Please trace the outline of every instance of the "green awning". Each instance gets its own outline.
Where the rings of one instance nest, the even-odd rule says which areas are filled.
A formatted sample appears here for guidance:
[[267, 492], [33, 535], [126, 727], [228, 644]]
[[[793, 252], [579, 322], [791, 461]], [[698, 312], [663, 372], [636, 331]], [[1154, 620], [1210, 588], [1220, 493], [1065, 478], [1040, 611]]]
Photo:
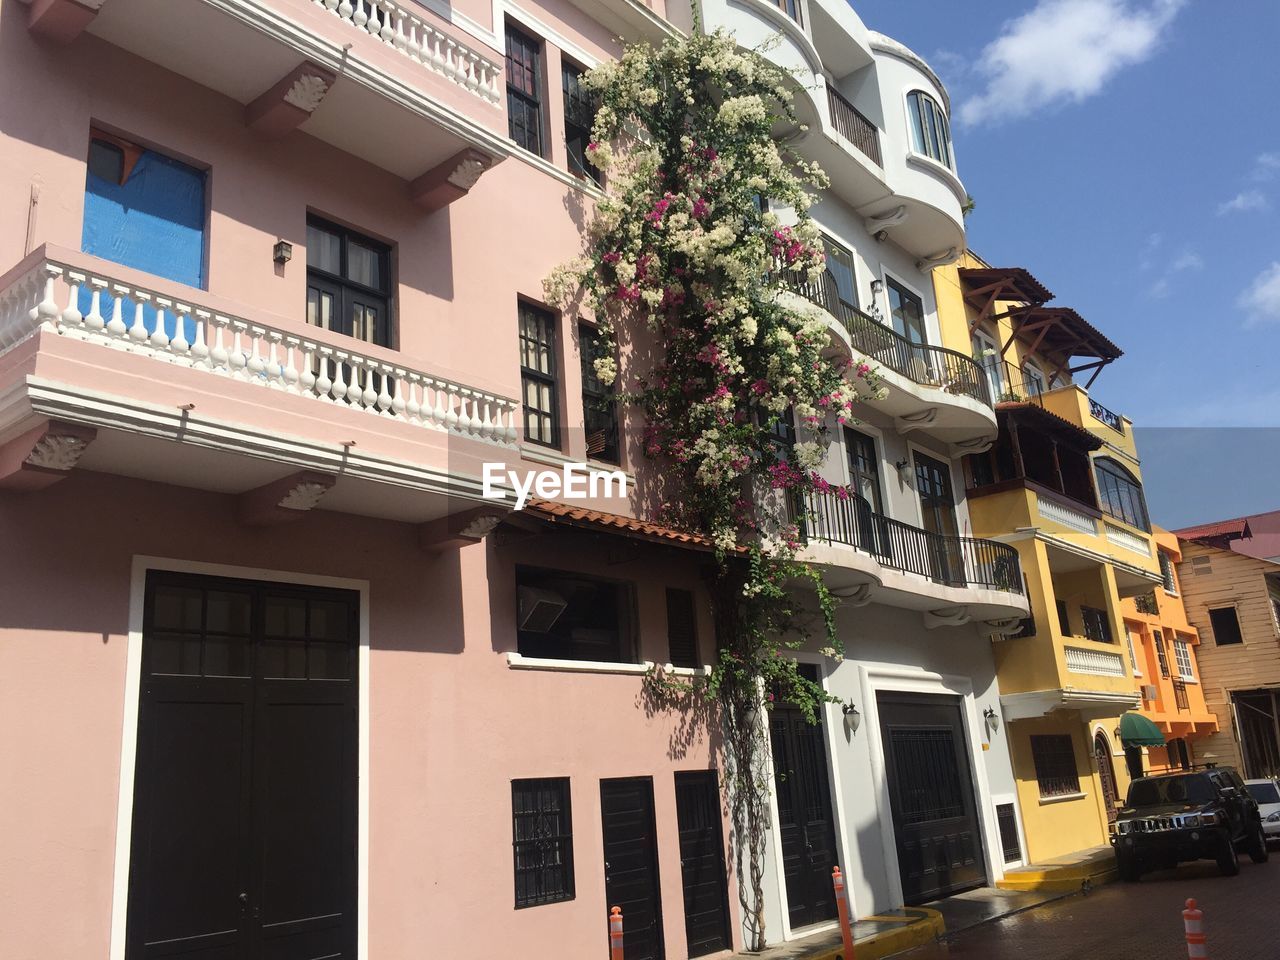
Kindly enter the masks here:
[[1125, 746], [1164, 746], [1166, 742], [1165, 737], [1156, 725], [1149, 718], [1137, 713], [1129, 712], [1121, 716], [1119, 725], [1120, 739]]

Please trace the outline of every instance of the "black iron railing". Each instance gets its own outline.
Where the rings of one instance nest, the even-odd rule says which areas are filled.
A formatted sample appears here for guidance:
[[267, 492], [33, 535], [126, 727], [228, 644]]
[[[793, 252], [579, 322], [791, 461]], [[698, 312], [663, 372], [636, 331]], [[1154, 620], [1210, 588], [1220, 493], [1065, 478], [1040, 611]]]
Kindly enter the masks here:
[[1091, 398], [1089, 402], [1090, 413], [1092, 417], [1122, 434], [1125, 432], [1122, 418], [1117, 414]]
[[878, 131], [875, 125], [837, 91], [833, 87], [827, 86], [831, 124], [841, 135], [878, 166], [883, 166], [881, 155]]
[[988, 406], [993, 402], [983, 370], [971, 356], [950, 349], [912, 342], [887, 326], [842, 300], [835, 279], [828, 270], [816, 281], [793, 271], [782, 271], [782, 276], [790, 289], [824, 309], [838, 320], [849, 336], [853, 347], [876, 363], [893, 370], [917, 384], [939, 388], [953, 394], [967, 396]]
[[1017, 551], [1009, 545], [990, 540], [937, 534], [876, 513], [867, 500], [851, 490], [834, 488], [827, 492], [812, 490], [794, 493], [791, 499], [792, 514], [804, 541], [822, 541], [847, 545], [874, 556], [882, 565], [905, 572], [918, 574], [948, 586], [989, 588], [1016, 594], [1023, 594], [1023, 583]]

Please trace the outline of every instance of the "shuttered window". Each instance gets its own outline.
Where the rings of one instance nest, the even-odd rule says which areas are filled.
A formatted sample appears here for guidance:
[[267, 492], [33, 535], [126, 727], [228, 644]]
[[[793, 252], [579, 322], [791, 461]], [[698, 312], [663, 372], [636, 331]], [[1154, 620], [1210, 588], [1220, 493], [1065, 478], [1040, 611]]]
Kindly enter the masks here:
[[1153, 631], [1153, 642], [1156, 650], [1159, 668], [1161, 677], [1166, 678], [1170, 676], [1166, 645], [1162, 632], [1158, 629]]
[[1162, 550], [1157, 550], [1159, 559], [1164, 589], [1171, 594], [1177, 594], [1177, 585], [1172, 558], [1167, 553]]
[[669, 587], [666, 592], [667, 604], [667, 617], [670, 664], [679, 667], [696, 667], [700, 665], [698, 656], [694, 597], [691, 591]]
[[574, 878], [569, 778], [541, 778], [512, 781], [513, 842], [515, 879], [515, 908], [521, 908], [574, 899]]
[[1031, 735], [1030, 740], [1033, 761], [1041, 798], [1048, 798], [1073, 795], [1081, 792], [1072, 741], [1069, 735]]

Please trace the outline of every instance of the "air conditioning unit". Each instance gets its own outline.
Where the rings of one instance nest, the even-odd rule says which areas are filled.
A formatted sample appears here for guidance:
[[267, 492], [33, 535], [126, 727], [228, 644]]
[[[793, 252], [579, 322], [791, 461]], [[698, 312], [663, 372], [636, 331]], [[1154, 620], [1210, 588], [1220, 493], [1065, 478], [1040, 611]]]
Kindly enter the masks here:
[[567, 607], [567, 602], [560, 594], [547, 589], [525, 586], [520, 586], [518, 590], [518, 615], [519, 629], [533, 632], [544, 633], [549, 632]]
[[1141, 695], [1144, 700], [1153, 701], [1157, 699], [1158, 695], [1158, 690], [1156, 686], [1152, 684], [1145, 684], [1141, 686]]

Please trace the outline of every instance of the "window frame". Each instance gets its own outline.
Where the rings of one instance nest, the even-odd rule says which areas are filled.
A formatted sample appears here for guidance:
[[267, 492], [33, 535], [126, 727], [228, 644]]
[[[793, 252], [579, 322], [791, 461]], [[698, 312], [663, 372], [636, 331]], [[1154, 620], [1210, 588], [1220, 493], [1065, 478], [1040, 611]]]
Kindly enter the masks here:
[[998, 340], [985, 330], [979, 327], [971, 333], [971, 350], [973, 357], [985, 376], [993, 403], [998, 402], [1007, 394], [1002, 360]]
[[1188, 641], [1180, 638], [1175, 635], [1173, 641], [1174, 658], [1178, 668], [1178, 678], [1186, 682], [1197, 683], [1191, 651], [1191, 646]]
[[[1031, 757], [1036, 776], [1040, 800], [1051, 800], [1083, 796], [1075, 751], [1074, 740], [1070, 734], [1030, 734], [1029, 739]], [[1070, 770], [1066, 772], [1065, 760], [1070, 759]], [[1052, 781], [1061, 781], [1060, 787]], [[1064, 765], [1056, 768], [1055, 763]]]
[[[1143, 674], [1137, 655], [1137, 651], [1141, 644], [1141, 636], [1128, 625], [1126, 623], [1125, 630], [1129, 656], [1133, 675], [1136, 678], [1141, 678]], [[1137, 636], [1138, 642], [1135, 644], [1135, 636]]]
[[[929, 346], [928, 329], [924, 297], [905, 283], [886, 273], [885, 278], [885, 295], [888, 306], [888, 327], [914, 346]], [[918, 340], [914, 339], [908, 327], [904, 306], [907, 301], [913, 301], [918, 307]], [[893, 305], [893, 293], [898, 295], [900, 305], [896, 311]], [[898, 331], [897, 322], [900, 315], [903, 329]]]
[[[558, 353], [558, 316], [553, 312], [521, 298], [517, 310], [517, 329], [521, 382], [521, 402], [523, 421], [523, 441], [556, 450], [562, 449], [560, 386], [560, 365]], [[537, 415], [548, 419], [550, 440], [542, 439], [531, 435], [529, 421], [528, 388], [530, 381], [548, 389], [549, 408], [535, 408]], [[545, 348], [548, 359], [548, 372], [526, 365], [527, 344]], [[548, 334], [545, 341], [527, 336], [525, 330], [526, 315], [544, 322]]]
[[[515, 910], [574, 900], [576, 896], [571, 789], [570, 777], [512, 778], [511, 784], [512, 849], [513, 853], [513, 897]], [[561, 882], [556, 893], [521, 897], [521, 853], [524, 848], [552, 843], [561, 862], [551, 867], [544, 863], [532, 869], [539, 872], [544, 879], [549, 868], [562, 872]], [[520, 817], [545, 817], [547, 812], [539, 807], [538, 792], [552, 789], [552, 785], [560, 791], [559, 808], [556, 812], [560, 831], [549, 837], [519, 837]], [[532, 810], [518, 811], [518, 792], [522, 787], [531, 791], [535, 798]], [[525, 867], [526, 876], [532, 868]]]
[[1114, 643], [1114, 637], [1108, 612], [1104, 609], [1081, 604], [1080, 609], [1085, 638], [1100, 643]]
[[[1148, 533], [1151, 532], [1148, 510], [1142, 485], [1136, 476], [1119, 462], [1109, 457], [1095, 457], [1093, 461], [1095, 480], [1098, 489], [1100, 509], [1108, 516]], [[1110, 485], [1104, 483], [1104, 476], [1110, 481]], [[1132, 516], [1127, 508], [1133, 508]], [[1114, 501], [1111, 495], [1114, 487]], [[1129, 500], [1127, 504], [1121, 500]]]
[[1152, 635], [1156, 651], [1159, 670], [1162, 679], [1171, 679], [1172, 675], [1164, 633], [1161, 629], [1153, 629]]
[[[837, 301], [854, 311], [860, 311], [858, 289], [858, 276], [855, 258], [852, 250], [823, 231], [821, 238], [827, 263], [826, 270], [831, 276], [836, 291]], [[852, 299], [846, 299], [841, 291], [832, 262], [847, 268]]]
[[1158, 558], [1165, 592], [1172, 596], [1179, 596], [1178, 587], [1173, 559], [1166, 551], [1157, 547]]
[[[1025, 359], [1022, 364], [1023, 381], [1028, 393], [1028, 399], [1033, 399], [1041, 396], [1048, 391], [1048, 380], [1043, 371], [1032, 359]], [[1035, 390], [1031, 389], [1035, 380]]]
[[[1240, 625], [1238, 608], [1233, 604], [1225, 606], [1214, 608], [1208, 608], [1206, 614], [1209, 618], [1211, 631], [1216, 646], [1244, 645], [1243, 631]], [[1222, 631], [1214, 615], [1229, 613], [1231, 617], [1232, 631], [1235, 639], [1222, 639]]]
[[[517, 564], [515, 570], [513, 599], [516, 616], [516, 652], [523, 657], [535, 660], [560, 660], [578, 663], [635, 664], [642, 662], [639, 657], [639, 621], [637, 609], [636, 586], [634, 581], [604, 577], [578, 571], [535, 564]], [[613, 650], [614, 659], [602, 659], [598, 656], [581, 656], [582, 649], [575, 645], [575, 641], [553, 636], [554, 652], [530, 652], [527, 641], [522, 641], [522, 636], [535, 632], [522, 630], [519, 625], [519, 590], [522, 585], [540, 589], [551, 589], [530, 581], [568, 579], [613, 589], [615, 606], [613, 611], [616, 633]], [[552, 636], [550, 630], [542, 636]], [[565, 597], [567, 604], [571, 598]]]
[[[310, 293], [313, 288], [334, 297], [336, 315], [341, 321], [336, 329], [332, 322], [326, 327], [308, 320], [308, 324], [363, 342], [396, 349], [395, 325], [392, 316], [395, 287], [391, 274], [391, 246], [375, 238], [312, 213], [306, 215], [306, 226], [337, 237], [339, 241], [339, 274], [311, 265], [309, 254], [305, 265], [308, 310], [310, 306]], [[376, 254], [383, 288], [372, 287], [348, 277], [350, 242], [354, 241]], [[375, 301], [382, 317], [381, 334], [376, 323], [372, 338], [357, 336], [351, 321], [351, 308], [358, 299]]]
[[[545, 132], [546, 125], [545, 106], [545, 43], [534, 34], [507, 19], [504, 24], [504, 40], [508, 125], [508, 138], [520, 148], [545, 159], [547, 147]], [[512, 108], [513, 100], [521, 105], [523, 118], [533, 117], [535, 122], [531, 135], [535, 146], [529, 146], [530, 132], [526, 125], [524, 141], [517, 138], [515, 129], [516, 113]], [[521, 45], [530, 53], [531, 62], [513, 60], [513, 43]], [[513, 82], [518, 72], [512, 66], [519, 67], [519, 72], [532, 74], [528, 90]]]
[[[598, 328], [588, 323], [580, 321], [578, 326], [583, 414], [584, 440], [588, 445], [587, 458], [617, 466], [621, 465], [621, 454], [618, 406], [616, 402], [616, 383], [606, 386], [596, 377], [593, 364], [595, 359], [602, 355], [598, 349], [601, 338]], [[600, 429], [605, 433], [605, 446], [595, 454], [591, 453], [589, 441], [594, 431], [590, 415], [593, 411], [602, 421], [607, 417], [610, 422], [606, 425], [601, 423]]]
[[[588, 71], [562, 54], [561, 63], [561, 72], [566, 156], [569, 173], [589, 180], [598, 186], [602, 184], [603, 172], [586, 158], [586, 150], [591, 141], [591, 135], [598, 104], [587, 104], [588, 95], [581, 89], [581, 78]], [[574, 139], [581, 140], [580, 159], [575, 152]], [[578, 111], [590, 109], [590, 117], [578, 116]]]
[[911, 146], [914, 153], [927, 158], [954, 172], [954, 156], [948, 116], [934, 97], [926, 91], [916, 88], [906, 94], [907, 115]]

